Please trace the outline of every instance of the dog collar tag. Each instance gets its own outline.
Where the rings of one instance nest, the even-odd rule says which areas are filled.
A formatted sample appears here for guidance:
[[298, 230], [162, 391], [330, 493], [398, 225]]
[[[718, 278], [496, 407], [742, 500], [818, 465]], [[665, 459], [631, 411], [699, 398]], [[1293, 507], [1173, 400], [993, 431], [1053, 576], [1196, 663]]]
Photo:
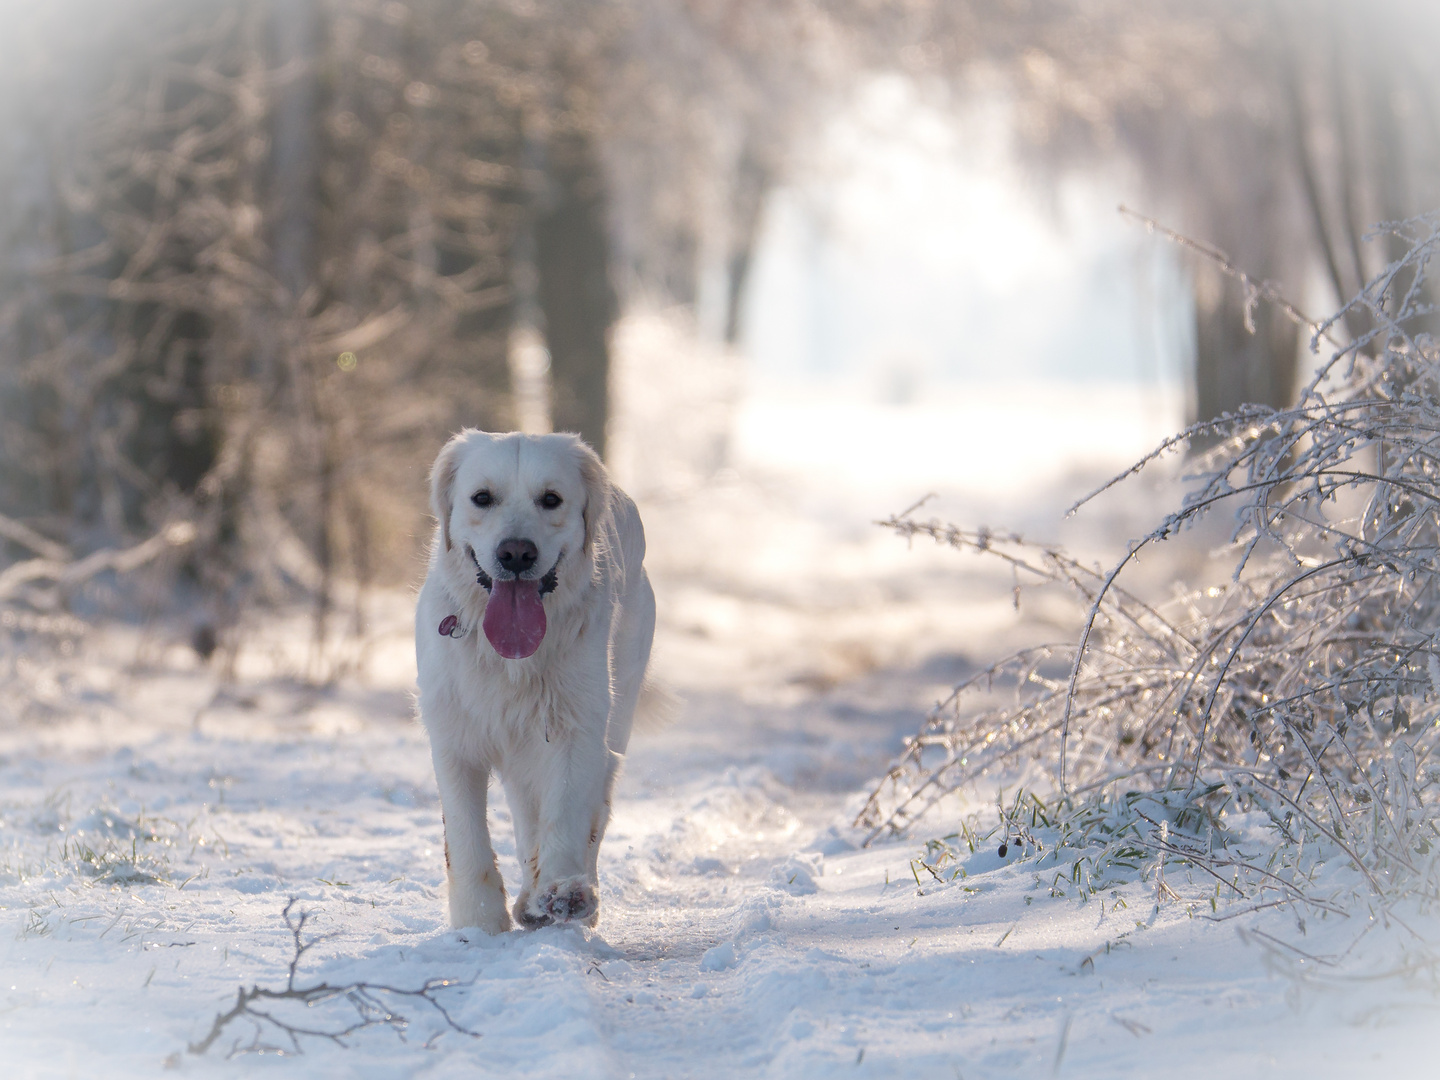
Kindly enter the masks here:
[[437, 630], [441, 636], [456, 638], [464, 637], [468, 632], [460, 623], [458, 616], [451, 614], [442, 619]]

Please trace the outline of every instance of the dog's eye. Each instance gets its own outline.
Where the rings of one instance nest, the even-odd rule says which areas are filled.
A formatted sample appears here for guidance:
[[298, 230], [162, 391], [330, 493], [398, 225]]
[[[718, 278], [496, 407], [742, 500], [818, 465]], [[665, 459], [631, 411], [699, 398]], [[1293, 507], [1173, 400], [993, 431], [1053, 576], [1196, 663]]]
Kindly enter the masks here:
[[560, 506], [563, 500], [558, 494], [552, 491], [548, 491], [540, 498], [540, 505], [546, 509], [554, 509]]
[[492, 505], [494, 501], [492, 495], [489, 490], [483, 489], [472, 494], [472, 502], [478, 507], [488, 507]]

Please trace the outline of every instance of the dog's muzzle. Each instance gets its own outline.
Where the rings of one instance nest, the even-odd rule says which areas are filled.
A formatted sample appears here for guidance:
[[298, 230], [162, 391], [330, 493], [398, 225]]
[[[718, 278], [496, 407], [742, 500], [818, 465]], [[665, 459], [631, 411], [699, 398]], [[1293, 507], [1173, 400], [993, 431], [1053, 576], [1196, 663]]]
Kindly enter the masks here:
[[[539, 595], [543, 597], [556, 590], [558, 586], [558, 568], [564, 556], [563, 550], [553, 565], [539, 580]], [[492, 592], [494, 582], [492, 578], [481, 566], [473, 548], [467, 544], [466, 549], [476, 570], [476, 582], [488, 592]], [[514, 578], [519, 579], [519, 575], [515, 574]]]

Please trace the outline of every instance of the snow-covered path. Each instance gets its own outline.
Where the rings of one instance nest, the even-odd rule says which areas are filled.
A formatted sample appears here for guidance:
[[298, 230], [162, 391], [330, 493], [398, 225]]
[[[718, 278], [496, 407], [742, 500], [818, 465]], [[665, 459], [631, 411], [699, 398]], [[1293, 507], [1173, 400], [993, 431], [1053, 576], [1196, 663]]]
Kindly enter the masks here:
[[[1136, 883], [1082, 903], [1046, 870], [982, 849], [965, 857], [966, 877], [942, 884], [912, 868], [925, 837], [860, 849], [848, 821], [921, 709], [956, 676], [1010, 641], [1063, 628], [1067, 616], [1038, 596], [1015, 617], [1007, 578], [947, 551], [906, 550], [855, 513], [776, 480], [733, 478], [699, 493], [646, 506], [662, 619], [656, 665], [687, 703], [675, 725], [635, 740], [602, 856], [602, 920], [593, 934], [563, 927], [467, 941], [446, 927], [439, 809], [424, 734], [410, 717], [404, 597], [379, 609], [368, 674], [319, 691], [282, 678], [248, 677], [221, 692], [180, 646], [155, 650], [144, 678], [112, 671], [44, 725], [0, 732], [0, 1072], [8, 1077], [242, 1076], [708, 1077], [1329, 1076], [1431, 1075], [1437, 999], [1401, 984], [1300, 988], [1236, 924], [1295, 940], [1295, 916], [1281, 912], [1216, 924]], [[409, 1019], [402, 1039], [382, 1026], [353, 1034], [345, 1046], [304, 1038], [302, 1056], [226, 1056], [255, 1032], [238, 1021], [203, 1056], [187, 1052], [244, 986], [284, 987], [294, 945], [280, 914], [291, 896], [323, 939], [300, 960], [295, 985], [368, 983], [415, 991], [434, 978], [455, 981], [433, 992], [456, 1026], [422, 999], [378, 993], [371, 999]], [[266, 1005], [295, 1024], [332, 1030], [358, 1014], [343, 996], [311, 1009]], [[497, 796], [492, 813], [504, 872], [515, 877], [508, 814]], [[1324, 954], [1354, 928], [1311, 923], [1305, 947]], [[291, 1049], [273, 1030], [262, 1041]]]
[[[561, 928], [466, 942], [445, 927], [439, 821], [423, 737], [403, 722], [376, 723], [344, 737], [296, 733], [268, 740], [160, 733], [137, 746], [43, 759], [10, 751], [4, 759], [7, 935], [0, 947], [0, 1042], [8, 1076], [147, 1076], [169, 1065], [191, 1075], [238, 1075], [258, 1068], [256, 1057], [224, 1058], [252, 1029], [239, 1023], [203, 1057], [184, 1053], [243, 985], [283, 986], [292, 948], [279, 912], [294, 895], [327, 938], [302, 963], [298, 984], [362, 980], [415, 989], [432, 977], [462, 980], [438, 996], [471, 1039], [418, 1001], [388, 1001], [413, 1022], [403, 1042], [383, 1029], [355, 1034], [348, 1049], [307, 1039], [304, 1057], [268, 1065], [292, 1076], [523, 1075], [568, 1077], [1132, 1075], [1156, 1066], [1173, 1075], [1385, 1076], [1400, 1063], [1426, 1061], [1428, 1016], [1373, 1009], [1336, 992], [1310, 992], [1297, 1002], [1229, 926], [1192, 919], [1176, 904], [1152, 917], [1152, 893], [1138, 885], [1086, 903], [1050, 896], [1049, 880], [986, 849], [969, 858], [964, 881], [917, 888], [911, 865], [918, 843], [852, 850], [843, 823], [855, 799], [804, 768], [845, 739], [844, 720], [795, 714], [769, 753], [794, 770], [788, 783], [745, 748], [712, 766], [714, 747], [697, 756], [678, 727], [635, 754], [604, 858], [604, 917], [596, 934]], [[161, 858], [139, 864], [165, 883], [118, 885], [58, 857], [65, 835], [120, 836], [138, 819], [176, 842], [138, 843]], [[738, 746], [748, 733], [743, 710], [712, 699], [688, 719], [706, 725], [742, 714], [730, 734]], [[512, 856], [503, 809], [496, 813], [502, 859]], [[344, 1019], [343, 1002], [323, 1019]]]

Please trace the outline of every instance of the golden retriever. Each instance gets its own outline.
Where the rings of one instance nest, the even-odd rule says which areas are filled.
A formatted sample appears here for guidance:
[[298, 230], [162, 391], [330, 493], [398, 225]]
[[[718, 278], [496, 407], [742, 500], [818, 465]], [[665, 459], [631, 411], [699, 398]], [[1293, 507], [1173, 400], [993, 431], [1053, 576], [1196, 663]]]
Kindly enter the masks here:
[[449, 440], [430, 473], [431, 503], [437, 522], [426, 579], [417, 600], [416, 631], [420, 715], [430, 738], [443, 815], [450, 924], [500, 934], [512, 925], [487, 826], [487, 789], [491, 771], [498, 772], [511, 809], [522, 876], [513, 916], [524, 928], [574, 920], [593, 927], [598, 915], [597, 862], [618, 767], [626, 750], [649, 659], [655, 619], [654, 596], [644, 569], [645, 535], [635, 503], [611, 482], [595, 453], [575, 435], [493, 434], [468, 428]]

